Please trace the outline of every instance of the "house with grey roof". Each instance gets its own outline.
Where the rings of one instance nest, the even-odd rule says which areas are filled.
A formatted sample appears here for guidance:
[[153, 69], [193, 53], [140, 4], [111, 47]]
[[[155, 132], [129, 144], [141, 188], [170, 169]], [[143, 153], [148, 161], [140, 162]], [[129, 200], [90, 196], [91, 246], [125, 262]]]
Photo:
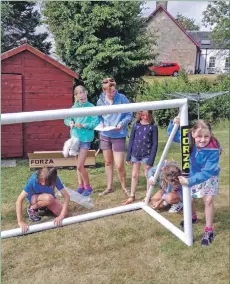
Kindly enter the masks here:
[[212, 34], [211, 32], [201, 31], [187, 31], [188, 34], [198, 43], [200, 48], [199, 49], [197, 58], [196, 63], [196, 70], [200, 70], [201, 75], [202, 74], [219, 74], [229, 72], [230, 67], [229, 56], [229, 51], [222, 42], [217, 42], [212, 39]]
[[180, 65], [180, 67], [185, 69], [187, 73], [192, 74], [198, 73], [203, 74], [219, 74], [228, 72], [229, 68], [229, 50], [224, 49], [222, 44], [213, 41], [211, 37], [211, 32], [193, 31], [186, 31], [167, 10], [167, 1], [156, 1], [156, 8], [150, 15], [147, 20], [149, 32], [156, 38], [156, 46], [154, 46], [154, 50], [157, 54], [157, 62], [175, 62]]

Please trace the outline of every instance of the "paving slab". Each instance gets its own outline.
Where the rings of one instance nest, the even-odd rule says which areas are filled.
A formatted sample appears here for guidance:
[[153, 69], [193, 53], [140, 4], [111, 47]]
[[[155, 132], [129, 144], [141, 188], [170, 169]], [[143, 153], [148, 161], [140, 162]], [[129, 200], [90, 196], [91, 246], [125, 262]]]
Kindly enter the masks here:
[[1, 167], [16, 167], [16, 160], [1, 160]]

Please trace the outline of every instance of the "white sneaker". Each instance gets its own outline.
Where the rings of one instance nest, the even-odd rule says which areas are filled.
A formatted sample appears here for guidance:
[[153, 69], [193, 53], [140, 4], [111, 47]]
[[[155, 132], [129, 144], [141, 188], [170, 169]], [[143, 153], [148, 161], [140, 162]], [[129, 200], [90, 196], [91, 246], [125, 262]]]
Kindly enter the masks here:
[[167, 211], [170, 213], [176, 213], [180, 211], [183, 207], [183, 204], [180, 200], [177, 204], [173, 204], [169, 210]]

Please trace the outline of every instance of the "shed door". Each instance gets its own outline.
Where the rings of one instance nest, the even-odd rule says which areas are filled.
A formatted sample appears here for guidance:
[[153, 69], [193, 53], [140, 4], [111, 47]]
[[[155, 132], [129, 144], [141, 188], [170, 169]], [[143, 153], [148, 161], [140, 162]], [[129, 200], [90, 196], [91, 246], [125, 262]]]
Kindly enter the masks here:
[[[1, 113], [7, 113], [22, 112], [22, 75], [10, 74], [2, 74], [1, 81]], [[3, 125], [1, 128], [1, 157], [23, 157], [23, 141], [22, 124], [11, 124], [9, 125]]]

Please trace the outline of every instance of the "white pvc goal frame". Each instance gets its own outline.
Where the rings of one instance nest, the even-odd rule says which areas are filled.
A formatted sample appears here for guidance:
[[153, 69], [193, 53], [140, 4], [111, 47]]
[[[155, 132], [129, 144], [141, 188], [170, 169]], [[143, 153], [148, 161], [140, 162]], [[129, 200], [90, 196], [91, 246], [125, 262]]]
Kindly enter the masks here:
[[[64, 109], [40, 111], [16, 113], [1, 114], [1, 124], [4, 125], [19, 123], [23, 123], [62, 119], [69, 117], [78, 117], [117, 113], [124, 113], [129, 111], [133, 112], [146, 110], [150, 110], [174, 108], [180, 108], [180, 126], [188, 126], [188, 106], [187, 99], [174, 99], [172, 100], [168, 100], [148, 102], [124, 104], [120, 105], [106, 106], [90, 107], [86, 109]], [[170, 231], [187, 245], [192, 247], [193, 241], [192, 224], [191, 195], [188, 186], [183, 186], [183, 204], [184, 226], [184, 232], [150, 207], [148, 205], [148, 201], [151, 195], [154, 186], [151, 185], [146, 195], [145, 202], [140, 202], [108, 209], [71, 217], [64, 219], [62, 223], [63, 226], [75, 223], [78, 223], [103, 217], [139, 209], [143, 209], [147, 213], [155, 219]], [[158, 175], [159, 175], [161, 166], [165, 159], [173, 139], [179, 126], [175, 124], [166, 144], [153, 178], [153, 184], [155, 185]], [[51, 221], [44, 223], [29, 226], [27, 234], [54, 228], [58, 227]], [[23, 235], [21, 228], [17, 228], [1, 232], [1, 239], [6, 238]]]

